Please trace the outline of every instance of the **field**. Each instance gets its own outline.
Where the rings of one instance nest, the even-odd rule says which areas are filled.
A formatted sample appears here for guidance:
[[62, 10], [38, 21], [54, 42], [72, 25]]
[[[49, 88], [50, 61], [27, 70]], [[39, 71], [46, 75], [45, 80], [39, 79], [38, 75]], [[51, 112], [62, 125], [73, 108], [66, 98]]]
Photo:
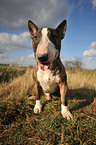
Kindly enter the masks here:
[[19, 145], [17, 144], [24, 145], [62, 145], [60, 144], [69, 145], [96, 145], [96, 70], [77, 70], [69, 69], [65, 71], [67, 71], [69, 91], [68, 94], [68, 101], [69, 107], [73, 115], [73, 120], [68, 121], [61, 116], [60, 109], [60, 98], [57, 96], [53, 96], [52, 101], [47, 102], [46, 98], [42, 95], [43, 111], [38, 115], [34, 114], [33, 110], [34, 106], [35, 100], [29, 100], [28, 97], [32, 95], [35, 95], [34, 84], [32, 77], [33, 70], [32, 68], [28, 68], [10, 67], [0, 66], [0, 131], [1, 129], [0, 138], [0, 144], [5, 145]]

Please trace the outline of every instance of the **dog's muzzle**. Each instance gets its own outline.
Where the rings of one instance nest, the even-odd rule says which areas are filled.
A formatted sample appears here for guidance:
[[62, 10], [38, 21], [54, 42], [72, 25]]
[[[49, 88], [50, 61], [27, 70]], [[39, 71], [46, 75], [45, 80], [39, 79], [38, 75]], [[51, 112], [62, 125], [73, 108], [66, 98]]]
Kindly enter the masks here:
[[54, 58], [51, 60], [50, 59], [47, 53], [42, 55], [43, 54], [37, 54], [37, 58], [39, 65], [40, 68], [44, 71], [50, 68], [54, 60], [57, 60], [55, 59], [59, 56], [59, 52], [57, 52]]

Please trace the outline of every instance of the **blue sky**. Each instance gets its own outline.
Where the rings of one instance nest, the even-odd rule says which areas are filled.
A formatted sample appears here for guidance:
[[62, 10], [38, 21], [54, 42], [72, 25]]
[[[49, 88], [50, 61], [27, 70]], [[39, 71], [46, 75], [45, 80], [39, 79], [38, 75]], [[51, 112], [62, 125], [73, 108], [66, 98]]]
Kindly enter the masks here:
[[67, 23], [67, 28], [66, 32], [65, 39], [62, 40], [61, 55], [63, 61], [67, 60], [68, 61], [72, 61], [77, 58], [81, 58], [83, 62], [83, 67], [89, 69], [96, 69], [96, 0], [34, 0], [13, 0], [0, 0], [0, 63], [6, 63], [13, 64], [17, 63], [23, 66], [27, 66], [32, 65], [35, 63], [34, 56], [31, 45], [31, 41], [29, 33], [27, 24], [29, 19], [30, 19], [39, 27], [50, 27], [54, 28], [61, 22], [65, 19], [67, 19], [68, 25]]

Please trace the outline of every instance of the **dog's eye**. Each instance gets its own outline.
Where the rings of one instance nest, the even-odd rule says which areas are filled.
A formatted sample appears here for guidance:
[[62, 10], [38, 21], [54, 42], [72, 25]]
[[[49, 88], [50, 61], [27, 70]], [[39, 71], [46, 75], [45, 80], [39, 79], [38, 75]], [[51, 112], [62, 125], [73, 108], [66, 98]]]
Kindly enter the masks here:
[[36, 39], [37, 39], [37, 35], [33, 37], [35, 38]]

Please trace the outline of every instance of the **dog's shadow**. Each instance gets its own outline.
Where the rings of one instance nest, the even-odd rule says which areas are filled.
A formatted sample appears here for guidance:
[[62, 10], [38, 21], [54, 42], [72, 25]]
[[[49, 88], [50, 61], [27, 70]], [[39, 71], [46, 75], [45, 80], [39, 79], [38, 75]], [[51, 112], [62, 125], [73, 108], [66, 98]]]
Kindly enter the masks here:
[[96, 97], [96, 91], [91, 89], [85, 88], [81, 88], [77, 89], [69, 89], [68, 92], [68, 100], [74, 100], [72, 101], [76, 100], [77, 102], [78, 103], [74, 103], [76, 104], [71, 107], [71, 111], [79, 110], [80, 109], [89, 105], [93, 102], [95, 97]]
[[[69, 106], [71, 111], [79, 110], [80, 109], [89, 105], [93, 102], [95, 97], [96, 97], [96, 91], [91, 89], [84, 88], [81, 88], [77, 89], [69, 89], [68, 91], [68, 95], [67, 93], [68, 99], [69, 101], [67, 102], [72, 101], [76, 103], [72, 103], [74, 104], [70, 106], [72, 107]], [[59, 92], [57, 95], [57, 93], [53, 95], [52, 98], [52, 99], [57, 101], [57, 100], [61, 99], [59, 98], [60, 96]], [[52, 100], [47, 101], [47, 100], [43, 102], [43, 108], [41, 109], [44, 109], [45, 105], [51, 102]]]
[[[95, 97], [96, 97], [96, 90], [92, 89], [84, 88], [74, 89], [70, 89], [69, 87], [67, 95], [68, 99], [68, 102], [72, 100], [74, 102], [76, 102], [72, 104], [71, 107], [70, 106], [69, 104], [69, 106], [71, 110], [72, 111], [78, 110], [89, 105], [93, 102]], [[60, 94], [59, 92], [61, 91], [57, 90], [53, 95], [52, 93], [52, 99], [57, 101], [58, 100], [60, 99]], [[46, 105], [47, 104], [51, 102], [53, 100], [47, 100], [43, 102], [43, 106], [42, 108], [43, 110]], [[26, 95], [30, 96], [34, 95], [30, 93], [34, 92], [32, 91], [34, 90], [32, 86], [31, 89], [28, 90], [28, 94]]]

